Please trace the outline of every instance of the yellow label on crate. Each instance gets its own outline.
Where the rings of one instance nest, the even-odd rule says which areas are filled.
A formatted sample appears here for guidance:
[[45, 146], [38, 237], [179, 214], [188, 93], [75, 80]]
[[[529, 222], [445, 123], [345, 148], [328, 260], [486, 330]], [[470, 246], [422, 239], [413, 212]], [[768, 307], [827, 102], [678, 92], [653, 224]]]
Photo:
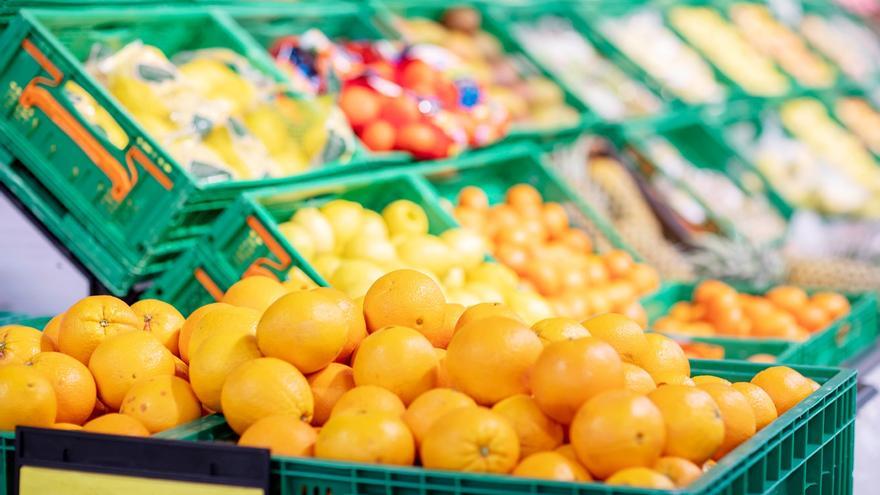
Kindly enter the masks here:
[[158, 495], [264, 495], [263, 490], [259, 488], [228, 486], [204, 483], [169, 480], [120, 475], [63, 470], [28, 466], [23, 466], [19, 474], [19, 495], [55, 495], [62, 493], [69, 495]]

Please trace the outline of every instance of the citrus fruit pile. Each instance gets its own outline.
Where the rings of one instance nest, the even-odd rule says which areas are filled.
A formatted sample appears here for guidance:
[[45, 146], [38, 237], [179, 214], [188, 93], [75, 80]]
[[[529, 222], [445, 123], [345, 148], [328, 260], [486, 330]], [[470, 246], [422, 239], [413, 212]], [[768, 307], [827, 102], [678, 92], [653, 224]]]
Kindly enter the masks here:
[[681, 348], [667, 336], [644, 332], [637, 322], [610, 312], [584, 321], [553, 317], [529, 326], [510, 308], [497, 302], [465, 307], [447, 302], [435, 280], [421, 272], [403, 269], [379, 277], [359, 303], [332, 287], [290, 291], [274, 279], [250, 276], [231, 287], [220, 302], [201, 307], [185, 319], [165, 303], [148, 299], [131, 306], [109, 296], [88, 296], [51, 321], [43, 331], [17, 326], [0, 327], [0, 430], [29, 425], [144, 436], [197, 418], [205, 411], [222, 413], [242, 445], [267, 448], [277, 455], [399, 465], [571, 481], [602, 480], [610, 484], [671, 488], [688, 484], [713, 463], [817, 389], [820, 385], [787, 367], [766, 368], [749, 382], [733, 383], [715, 376], [690, 376], [690, 365]]
[[762, 296], [740, 293], [725, 283], [715, 280], [706, 280], [694, 289], [692, 302], [681, 301], [673, 305], [668, 314], [658, 319], [653, 325], [653, 329], [659, 332], [674, 334], [705, 336], [715, 335], [741, 337], [767, 338], [797, 341], [806, 340], [811, 334], [824, 329], [835, 320], [850, 312], [850, 304], [846, 297], [836, 292], [819, 292], [809, 296], [803, 289], [792, 286], [777, 286]]
[[645, 314], [637, 298], [654, 290], [659, 286], [659, 277], [655, 269], [645, 264], [635, 262], [627, 252], [620, 250], [611, 250], [602, 254], [594, 254], [592, 240], [584, 231], [572, 226], [567, 212], [560, 203], [544, 201], [537, 189], [527, 184], [517, 184], [507, 189], [504, 203], [490, 206], [486, 192], [475, 186], [467, 186], [461, 190], [454, 214], [461, 224], [481, 232], [495, 257], [523, 277], [526, 284], [545, 297], [558, 315], [579, 319], [612, 311], [621, 313], [645, 325]]
[[145, 436], [195, 420], [203, 414], [201, 403], [188, 381], [187, 365], [179, 358], [179, 335], [186, 319], [172, 306], [159, 300], [145, 299], [131, 306], [112, 296], [91, 296], [78, 301], [64, 313], [51, 319], [42, 332], [30, 327], [15, 325], [0, 327], [0, 430], [10, 430], [19, 425], [55, 428], [134, 436]]
[[[290, 220], [280, 224], [279, 229], [292, 245], [331, 286], [354, 298], [362, 297], [373, 282], [386, 273], [395, 269], [410, 268], [424, 272], [439, 282], [448, 301], [468, 306], [482, 302], [502, 302], [510, 306], [530, 323], [555, 315], [552, 308], [535, 290], [524, 286], [518, 275], [502, 264], [484, 261], [489, 249], [482, 235], [469, 228], [452, 228], [439, 235], [429, 234], [429, 218], [424, 209], [414, 202], [404, 199], [393, 201], [378, 213], [352, 201], [337, 198], [321, 206], [300, 208]], [[315, 285], [296, 267], [288, 276], [292, 284], [308, 287]]]

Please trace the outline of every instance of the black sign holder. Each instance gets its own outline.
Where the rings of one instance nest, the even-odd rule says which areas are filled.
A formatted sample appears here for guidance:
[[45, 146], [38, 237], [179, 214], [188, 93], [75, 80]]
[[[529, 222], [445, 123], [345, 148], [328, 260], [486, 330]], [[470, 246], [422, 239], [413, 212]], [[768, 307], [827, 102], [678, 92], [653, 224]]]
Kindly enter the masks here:
[[228, 444], [193, 442], [173, 440], [118, 436], [73, 431], [18, 427], [16, 431], [15, 449], [14, 494], [19, 494], [19, 474], [22, 466], [30, 466], [81, 472], [87, 472], [153, 479], [159, 479], [261, 489], [265, 494], [269, 494], [270, 464], [269, 450], [246, 448]]

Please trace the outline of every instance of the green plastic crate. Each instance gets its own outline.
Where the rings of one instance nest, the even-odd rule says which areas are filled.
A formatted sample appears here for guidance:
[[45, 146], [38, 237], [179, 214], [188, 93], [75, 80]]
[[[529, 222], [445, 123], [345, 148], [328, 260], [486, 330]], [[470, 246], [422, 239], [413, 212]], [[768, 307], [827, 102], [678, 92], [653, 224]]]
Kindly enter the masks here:
[[[780, 20], [771, 6], [764, 2], [753, 0], [714, 0], [722, 17], [735, 26], [730, 15], [730, 7], [739, 4], [754, 4], [767, 6], [776, 20], [787, 27], [805, 43], [812, 54], [830, 66], [835, 73], [833, 80], [828, 86], [820, 87], [814, 87], [806, 86], [779, 64], [773, 61], [778, 70], [787, 76], [792, 87], [789, 95], [809, 94], [814, 92], [831, 90], [835, 88], [846, 88], [855, 87], [856, 83], [847, 77], [835, 63], [809, 44], [800, 33], [799, 29], [786, 24]], [[813, 7], [808, 6], [809, 2], [801, 2], [805, 13], [815, 11]], [[836, 2], [822, 2], [828, 5]], [[833, 5], [831, 9], [837, 9]]]
[[[876, 342], [880, 331], [878, 327], [878, 309], [877, 294], [872, 292], [845, 294], [851, 305], [851, 312], [831, 323], [828, 328], [815, 333], [805, 342], [793, 342], [790, 348], [777, 355], [780, 362], [800, 364], [836, 366], [872, 348]], [[666, 283], [662, 290], [641, 300], [649, 319], [649, 326], [658, 318], [668, 313], [673, 304], [680, 301], [691, 301], [693, 292], [697, 283]], [[728, 348], [732, 346], [748, 348], [760, 342], [768, 342], [763, 339], [741, 339], [717, 337], [705, 337], [698, 340], [714, 343], [718, 342]], [[753, 294], [760, 294], [766, 292], [766, 288], [758, 288], [739, 285], [734, 286], [740, 291]], [[808, 294], [820, 289], [807, 289]], [[782, 342], [775, 340], [768, 340], [772, 342]]]
[[[752, 147], [751, 143], [763, 133], [762, 117], [769, 113], [778, 113], [778, 109], [785, 102], [779, 101], [756, 106], [745, 102], [734, 102], [722, 112], [706, 118], [706, 131], [711, 134], [714, 141], [719, 143], [742, 163], [749, 174], [759, 178], [774, 206], [789, 219], [799, 208], [786, 199], [759, 168], [749, 159], [748, 152]], [[823, 104], [831, 120], [842, 128], [848, 130], [847, 126], [839, 120], [834, 111], [833, 103], [836, 98], [850, 96], [863, 98], [874, 106], [869, 96], [857, 89], [849, 89], [820, 92], [807, 96]], [[736, 126], [746, 127], [752, 138], [746, 148], [740, 147], [730, 135], [731, 129]], [[880, 155], [875, 154], [865, 146], [866, 151], [880, 164]], [[795, 139], [783, 126], [783, 131], [788, 138]]]
[[[558, 84], [564, 87], [587, 108], [592, 107], [574, 88], [573, 83], [564, 81], [540, 58], [530, 49], [527, 43], [517, 37], [512, 31], [513, 26], [520, 23], [533, 24], [548, 16], [564, 19], [569, 21], [573, 30], [582, 37], [587, 44], [593, 47], [597, 55], [620, 69], [623, 74], [644, 87], [647, 92], [655, 96], [662, 105], [656, 114], [627, 118], [623, 120], [652, 121], [663, 120], [675, 116], [676, 111], [684, 109], [679, 102], [670, 102], [661, 95], [665, 89], [638, 66], [627, 59], [619, 57], [617, 52], [610, 50], [606, 42], [597, 36], [585, 20], [578, 15], [572, 5], [561, 2], [531, 2], [515, 6], [491, 6], [485, 12], [497, 24], [506, 25], [510, 42], [515, 43], [520, 51], [527, 55], [534, 64], [541, 67], [545, 73], [553, 75]], [[603, 117], [594, 112], [600, 120]]]
[[[214, 9], [153, 7], [124, 9], [22, 10], [0, 37], [0, 89], [3, 102], [0, 109], [0, 143], [17, 159], [18, 167], [9, 172], [23, 177], [18, 181], [27, 188], [32, 210], [57, 210], [57, 221], [46, 222], [60, 238], [76, 238], [109, 254], [94, 263], [87, 251], [76, 245], [72, 249], [105, 286], [117, 295], [127, 293], [135, 284], [160, 270], [164, 254], [186, 248], [174, 241], [193, 238], [207, 231], [208, 224], [243, 191], [323, 177], [359, 169], [364, 170], [383, 163], [402, 163], [402, 155], [362, 155], [349, 165], [333, 163], [291, 177], [201, 184], [176, 163], [84, 69], [81, 61], [86, 58], [93, 43], [100, 41], [119, 47], [134, 39], [142, 39], [170, 54], [185, 50], [212, 47], [226, 47], [248, 58], [257, 68], [283, 81], [283, 76], [266, 52], [224, 13]], [[61, 88], [70, 81], [80, 84], [116, 121], [130, 140], [123, 150], [115, 148], [91, 124], [78, 115]]]
[[[488, 8], [493, 2], [473, 1], [450, 2], [446, 0], [426, 0], [415, 2], [408, 0], [370, 0], [376, 7], [377, 23], [381, 24], [386, 32], [393, 33], [398, 38], [402, 36], [394, 26], [394, 16], [409, 17], [421, 17], [438, 21], [446, 9], [453, 6], [467, 5], [479, 10], [482, 15], [482, 29], [497, 38], [505, 52], [515, 58], [522, 66], [532, 68], [536, 74], [544, 76], [553, 82], [562, 90], [565, 103], [571, 107], [581, 115], [580, 122], [571, 125], [554, 128], [531, 128], [524, 126], [512, 126], [507, 140], [526, 140], [539, 143], [551, 142], [578, 134], [597, 123], [598, 117], [560, 81], [529, 55], [510, 34], [504, 22], [491, 15]], [[514, 5], [521, 5], [525, 2], [514, 1]]]
[[[783, 494], [804, 494], [843, 495], [852, 493], [856, 402], [856, 371], [808, 366], [796, 366], [797, 370], [821, 384], [821, 388], [730, 453], [690, 486], [674, 493], [698, 495]], [[670, 493], [664, 491], [604, 485], [596, 483], [569, 483], [515, 478], [511, 476], [476, 474], [288, 457], [272, 456], [270, 492], [279, 494], [320, 493], [380, 493], [390, 495], [419, 493], [501, 495], [518, 494], [625, 495]], [[233, 442], [237, 438], [221, 416], [213, 415], [165, 433], [170, 437], [194, 441]], [[769, 365], [743, 362], [692, 360], [691, 368], [692, 375], [711, 374], [733, 381], [746, 381]]]
[[[725, 100], [732, 98], [741, 98], [745, 96], [741, 93], [733, 82], [713, 64], [706, 61], [717, 83], [724, 89], [726, 94], [717, 102], [708, 102], [697, 105], [690, 105], [685, 102], [662, 82], [652, 75], [637, 62], [626, 54], [601, 28], [602, 21], [606, 19], [626, 17], [643, 9], [656, 10], [664, 21], [665, 28], [676, 38], [686, 46], [691, 47], [665, 20], [662, 1], [646, 2], [632, 1], [610, 2], [598, 1], [579, 4], [575, 7], [577, 15], [587, 23], [594, 34], [596, 42], [602, 44], [607, 52], [618, 62], [618, 66], [631, 68], [631, 74], [637, 76], [639, 80], [653, 88], [657, 88], [658, 94], [666, 100], [680, 107], [690, 107], [698, 111], [715, 108], [723, 105]], [[699, 50], [692, 48], [699, 55]]]
[[[422, 206], [428, 215], [431, 233], [436, 234], [459, 225], [443, 205], [450, 205], [463, 186], [476, 184], [486, 190], [492, 202], [500, 201], [507, 188], [522, 181], [537, 187], [547, 199], [563, 203], [577, 225], [590, 231], [600, 246], [603, 242], [609, 247], [626, 248], [612, 228], [562, 182], [542, 163], [538, 148], [523, 143], [477, 151], [446, 161], [412, 166], [407, 170], [387, 170], [259, 191], [244, 195], [218, 218], [210, 234], [200, 242], [216, 255], [204, 268], [222, 291], [245, 275], [262, 274], [284, 280], [290, 268], [299, 267], [320, 286], [328, 284], [297, 252], [278, 230], [278, 224], [290, 218], [298, 208], [320, 205], [332, 199], [341, 198], [356, 201], [373, 210], [379, 210], [395, 199], [408, 199]], [[193, 257], [181, 260], [158, 279], [147, 295], [168, 301], [185, 313], [214, 300], [201, 285], [181, 281], [180, 277], [192, 273]]]
[[[782, 220], [789, 220], [792, 210], [768, 180], [748, 161], [744, 159], [740, 153], [717, 135], [717, 131], [695, 116], [662, 129], [657, 129], [649, 125], [630, 125], [623, 129], [623, 145], [631, 155], [646, 157], [649, 162], [653, 161], [649, 152], [649, 143], [654, 136], [664, 140], [679, 151], [683, 158], [696, 167], [722, 173], [731, 180], [733, 184], [747, 195], [763, 197], [768, 201], [770, 209], [779, 214]], [[721, 233], [731, 238], [745, 238], [733, 220], [700, 198], [688, 184], [667, 174], [658, 166], [656, 172], [664, 175], [678, 185], [703, 207], [711, 221], [720, 227]], [[775, 245], [783, 241], [787, 228], [768, 241], [768, 245]]]

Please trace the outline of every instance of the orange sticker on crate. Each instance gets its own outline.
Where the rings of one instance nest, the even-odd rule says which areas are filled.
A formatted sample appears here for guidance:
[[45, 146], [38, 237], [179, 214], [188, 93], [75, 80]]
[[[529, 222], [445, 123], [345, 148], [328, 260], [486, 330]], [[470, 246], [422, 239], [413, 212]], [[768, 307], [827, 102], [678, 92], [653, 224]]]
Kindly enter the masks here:
[[252, 215], [247, 217], [247, 223], [250, 227], [263, 241], [271, 253], [279, 259], [277, 261], [266, 257], [261, 257], [254, 261], [245, 271], [242, 276], [243, 278], [248, 276], [259, 275], [270, 277], [277, 280], [278, 276], [271, 270], [286, 271], [289, 269], [292, 262], [291, 257], [283, 247], [257, 218]]

